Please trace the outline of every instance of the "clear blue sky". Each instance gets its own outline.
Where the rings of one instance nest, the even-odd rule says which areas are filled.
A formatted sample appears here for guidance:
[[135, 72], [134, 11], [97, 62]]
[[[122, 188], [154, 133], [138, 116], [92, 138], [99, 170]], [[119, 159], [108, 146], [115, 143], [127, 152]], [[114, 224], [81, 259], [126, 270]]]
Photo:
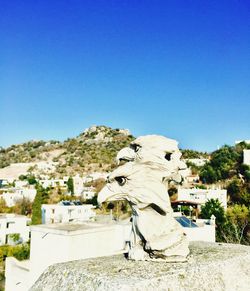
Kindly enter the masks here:
[[216, 149], [218, 145], [233, 144], [235, 139], [250, 139], [250, 2], [246, 0], [207, 1], [171, 0], [154, 1], [96, 0], [40, 0], [36, 1], [2, 0], [0, 7], [0, 145], [5, 146], [33, 139], [64, 139], [75, 136], [93, 124], [124, 128], [129, 128], [134, 135], [154, 134], [162, 134], [179, 140], [182, 147], [210, 151]]

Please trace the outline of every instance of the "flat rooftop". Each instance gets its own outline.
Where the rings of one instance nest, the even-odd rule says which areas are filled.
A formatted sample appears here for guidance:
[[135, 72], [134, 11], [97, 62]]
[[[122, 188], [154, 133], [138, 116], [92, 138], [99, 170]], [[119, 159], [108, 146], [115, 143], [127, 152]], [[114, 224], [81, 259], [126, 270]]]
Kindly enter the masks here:
[[101, 231], [107, 230], [121, 224], [116, 222], [107, 224], [108, 223], [87, 222], [84, 222], [80, 223], [60, 223], [50, 224], [32, 225], [30, 230], [34, 231], [50, 233], [68, 235], [73, 235], [92, 232]]
[[10, 214], [0, 214], [0, 219], [6, 219], [21, 218], [25, 218], [29, 219], [27, 216], [23, 215], [8, 213]]

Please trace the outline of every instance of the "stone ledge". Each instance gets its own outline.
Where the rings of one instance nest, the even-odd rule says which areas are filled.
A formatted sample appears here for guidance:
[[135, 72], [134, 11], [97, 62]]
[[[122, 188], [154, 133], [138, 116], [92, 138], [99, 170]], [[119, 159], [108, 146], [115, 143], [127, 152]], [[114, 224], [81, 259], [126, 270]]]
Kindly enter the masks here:
[[232, 291], [239, 290], [249, 290], [250, 282], [250, 247], [239, 245], [197, 242], [190, 245], [191, 252], [187, 262], [183, 263], [176, 263], [129, 261], [125, 259], [122, 255], [75, 261], [57, 264], [49, 267], [40, 277], [29, 291], [53, 291], [58, 290], [62, 291], [95, 290], [164, 290], [174, 291], [181, 290], [217, 290], [215, 291], [226, 290]]

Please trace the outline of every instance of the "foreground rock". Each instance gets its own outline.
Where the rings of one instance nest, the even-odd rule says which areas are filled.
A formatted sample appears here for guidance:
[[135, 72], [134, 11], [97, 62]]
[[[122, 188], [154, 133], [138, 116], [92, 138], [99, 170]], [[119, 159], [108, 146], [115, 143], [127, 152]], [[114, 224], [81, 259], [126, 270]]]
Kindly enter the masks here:
[[62, 291], [77, 290], [172, 290], [233, 290], [249, 290], [250, 282], [250, 247], [238, 245], [211, 243], [203, 243], [199, 242], [190, 244], [190, 255], [187, 262], [183, 263], [175, 263], [136, 261], [129, 261], [122, 256], [104, 257], [70, 262], [53, 265], [46, 270], [30, 290], [33, 291], [52, 291], [58, 290]]

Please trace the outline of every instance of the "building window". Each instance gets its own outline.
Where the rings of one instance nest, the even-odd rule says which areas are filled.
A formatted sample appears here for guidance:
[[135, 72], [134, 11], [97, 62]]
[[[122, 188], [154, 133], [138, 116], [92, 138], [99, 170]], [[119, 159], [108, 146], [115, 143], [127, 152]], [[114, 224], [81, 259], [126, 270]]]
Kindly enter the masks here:
[[8, 229], [11, 224], [15, 224], [15, 222], [7, 222], [7, 226], [6, 226]]

